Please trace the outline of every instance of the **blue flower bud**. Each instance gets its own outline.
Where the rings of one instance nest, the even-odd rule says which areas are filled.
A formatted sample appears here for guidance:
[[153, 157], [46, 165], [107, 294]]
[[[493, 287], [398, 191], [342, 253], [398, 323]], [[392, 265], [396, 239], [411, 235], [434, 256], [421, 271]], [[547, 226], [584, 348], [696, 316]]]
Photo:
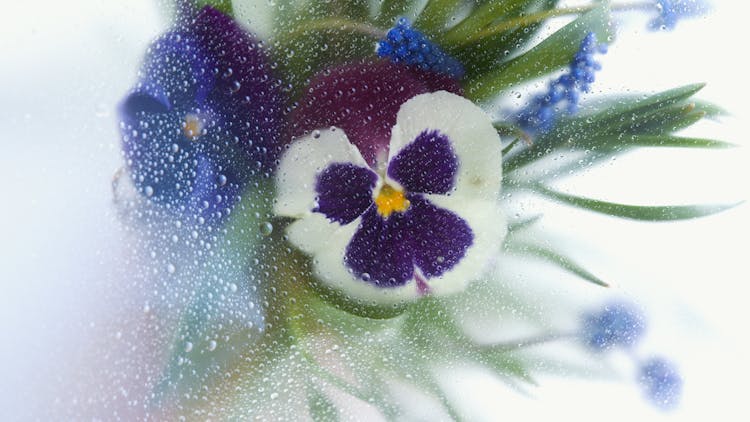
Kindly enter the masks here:
[[675, 408], [678, 404], [682, 389], [683, 381], [677, 369], [674, 364], [663, 358], [659, 357], [655, 357], [648, 360], [642, 364], [639, 371], [638, 380], [639, 384], [641, 385], [648, 400], [662, 410], [669, 410]]
[[438, 45], [432, 42], [422, 33], [412, 28], [410, 22], [404, 18], [400, 18], [394, 27], [388, 31], [386, 37], [377, 43], [377, 52], [380, 57], [388, 58], [395, 63], [402, 63], [418, 67], [421, 69], [444, 74], [457, 78], [463, 77], [464, 71], [463, 66], [455, 59], [442, 50]]
[[604, 306], [600, 311], [586, 314], [583, 317], [581, 334], [584, 344], [591, 349], [597, 351], [608, 350], [615, 346], [628, 347], [632, 346], [641, 338], [645, 330], [645, 322], [643, 317], [632, 305], [620, 302], [614, 302]]

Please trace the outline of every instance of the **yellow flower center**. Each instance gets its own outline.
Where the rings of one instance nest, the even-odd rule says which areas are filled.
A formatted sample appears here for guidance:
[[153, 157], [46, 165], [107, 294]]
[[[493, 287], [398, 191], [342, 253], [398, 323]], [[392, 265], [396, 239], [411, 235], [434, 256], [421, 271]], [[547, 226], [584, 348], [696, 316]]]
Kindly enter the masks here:
[[406, 198], [403, 192], [385, 183], [380, 190], [375, 199], [375, 203], [377, 207], [377, 211], [382, 217], [387, 218], [394, 212], [403, 212], [407, 210], [411, 203]]
[[200, 118], [196, 115], [191, 113], [186, 115], [185, 120], [183, 124], [183, 132], [186, 137], [192, 140], [197, 140], [195, 139], [202, 135], [203, 129], [203, 123]]

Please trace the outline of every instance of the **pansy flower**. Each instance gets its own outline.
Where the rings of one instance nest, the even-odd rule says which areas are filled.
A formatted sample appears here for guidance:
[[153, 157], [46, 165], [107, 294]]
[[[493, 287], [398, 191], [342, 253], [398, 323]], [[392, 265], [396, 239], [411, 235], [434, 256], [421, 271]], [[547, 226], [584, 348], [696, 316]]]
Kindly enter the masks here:
[[279, 215], [297, 219], [286, 230], [290, 242], [313, 257], [317, 277], [327, 285], [356, 300], [384, 305], [401, 303], [428, 294], [444, 294], [458, 291], [485, 272], [501, 245], [506, 229], [505, 220], [498, 203], [501, 184], [501, 151], [500, 140], [487, 115], [478, 107], [463, 97], [443, 91], [415, 96], [401, 106], [392, 129], [386, 157], [373, 163], [365, 159], [361, 150], [351, 143], [344, 130], [337, 128], [322, 129], [294, 142], [281, 159], [277, 175], [278, 195], [274, 211]]
[[269, 73], [266, 56], [254, 39], [237, 25], [232, 19], [212, 8], [206, 6], [193, 17], [185, 16], [177, 26], [153, 43], [149, 50], [137, 85], [121, 104], [120, 111], [124, 155], [136, 189], [151, 201], [175, 210], [205, 217], [221, 216], [236, 200], [243, 187], [253, 175], [270, 171], [281, 150], [283, 105], [277, 84]]

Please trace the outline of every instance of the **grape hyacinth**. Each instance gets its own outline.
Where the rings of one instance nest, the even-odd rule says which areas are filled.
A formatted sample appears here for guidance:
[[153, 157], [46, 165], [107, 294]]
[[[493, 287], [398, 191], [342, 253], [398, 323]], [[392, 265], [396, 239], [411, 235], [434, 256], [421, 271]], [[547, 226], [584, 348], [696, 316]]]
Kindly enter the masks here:
[[620, 302], [612, 302], [598, 312], [584, 314], [581, 334], [584, 344], [589, 348], [595, 351], [607, 350], [615, 346], [629, 347], [635, 344], [642, 336], [645, 330], [644, 318], [632, 305]]
[[708, 11], [709, 7], [705, 2], [698, 0], [657, 0], [656, 3], [659, 13], [650, 23], [651, 30], [660, 30], [658, 29], [670, 30], [674, 29], [678, 21], [687, 17], [696, 17], [704, 14]]
[[682, 388], [683, 380], [674, 364], [664, 358], [656, 357], [647, 360], [641, 366], [639, 372], [638, 381], [643, 388], [646, 396], [653, 404], [663, 410], [669, 410], [675, 408], [678, 404]]
[[589, 32], [582, 41], [578, 50], [569, 66], [569, 71], [549, 84], [548, 92], [535, 96], [529, 104], [516, 115], [516, 122], [523, 130], [531, 134], [548, 132], [553, 126], [559, 116], [558, 108], [563, 102], [567, 103], [567, 114], [576, 113], [581, 92], [589, 92], [590, 84], [594, 82], [596, 71], [601, 69], [601, 65], [594, 60], [594, 54], [599, 53], [606, 53], [606, 44], [598, 44], [594, 33]]
[[388, 31], [385, 38], [378, 42], [376, 50], [380, 57], [387, 58], [396, 63], [402, 63], [433, 72], [446, 74], [456, 78], [461, 78], [464, 73], [463, 67], [459, 61], [449, 55], [436, 44], [431, 41], [421, 32], [412, 28], [410, 22], [405, 18], [400, 18], [394, 27]]

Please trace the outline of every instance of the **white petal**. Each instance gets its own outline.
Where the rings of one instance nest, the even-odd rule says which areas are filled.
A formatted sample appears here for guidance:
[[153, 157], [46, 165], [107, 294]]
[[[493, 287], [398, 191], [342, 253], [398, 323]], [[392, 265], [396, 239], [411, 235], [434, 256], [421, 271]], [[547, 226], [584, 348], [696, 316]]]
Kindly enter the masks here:
[[319, 130], [320, 136], [316, 137], [312, 135], [301, 138], [293, 143], [284, 154], [280, 162], [276, 176], [277, 200], [274, 206], [275, 213], [280, 216], [299, 217], [309, 214], [314, 207], [315, 197], [315, 185], [318, 173], [333, 163], [351, 163], [368, 168], [367, 164], [356, 147], [350, 143], [345, 133], [340, 129]]
[[402, 105], [397, 116], [397, 123], [393, 130], [389, 151], [389, 160], [396, 156], [401, 149], [414, 140], [425, 130], [438, 130], [449, 138], [460, 162], [455, 191], [450, 195], [489, 200], [495, 200], [500, 192], [502, 172], [502, 150], [500, 138], [489, 117], [483, 110], [470, 101], [460, 96], [444, 91], [417, 95]]
[[428, 199], [436, 206], [452, 211], [467, 222], [474, 235], [472, 245], [467, 249], [466, 254], [453, 268], [439, 277], [426, 280], [434, 295], [443, 295], [463, 291], [469, 282], [476, 280], [484, 275], [489, 269], [500, 252], [504, 238], [507, 233], [507, 224], [505, 216], [496, 200], [488, 200], [478, 199], [472, 200], [455, 196], [435, 195], [427, 195]]
[[[287, 237], [292, 244], [308, 255], [313, 255], [321, 249], [327, 247], [329, 243], [329, 239], [338, 231], [344, 230], [340, 224], [328, 220], [323, 214], [317, 213], [311, 213], [311, 214], [297, 220], [290, 224], [286, 230]], [[357, 218], [356, 222], [360, 221]]]

